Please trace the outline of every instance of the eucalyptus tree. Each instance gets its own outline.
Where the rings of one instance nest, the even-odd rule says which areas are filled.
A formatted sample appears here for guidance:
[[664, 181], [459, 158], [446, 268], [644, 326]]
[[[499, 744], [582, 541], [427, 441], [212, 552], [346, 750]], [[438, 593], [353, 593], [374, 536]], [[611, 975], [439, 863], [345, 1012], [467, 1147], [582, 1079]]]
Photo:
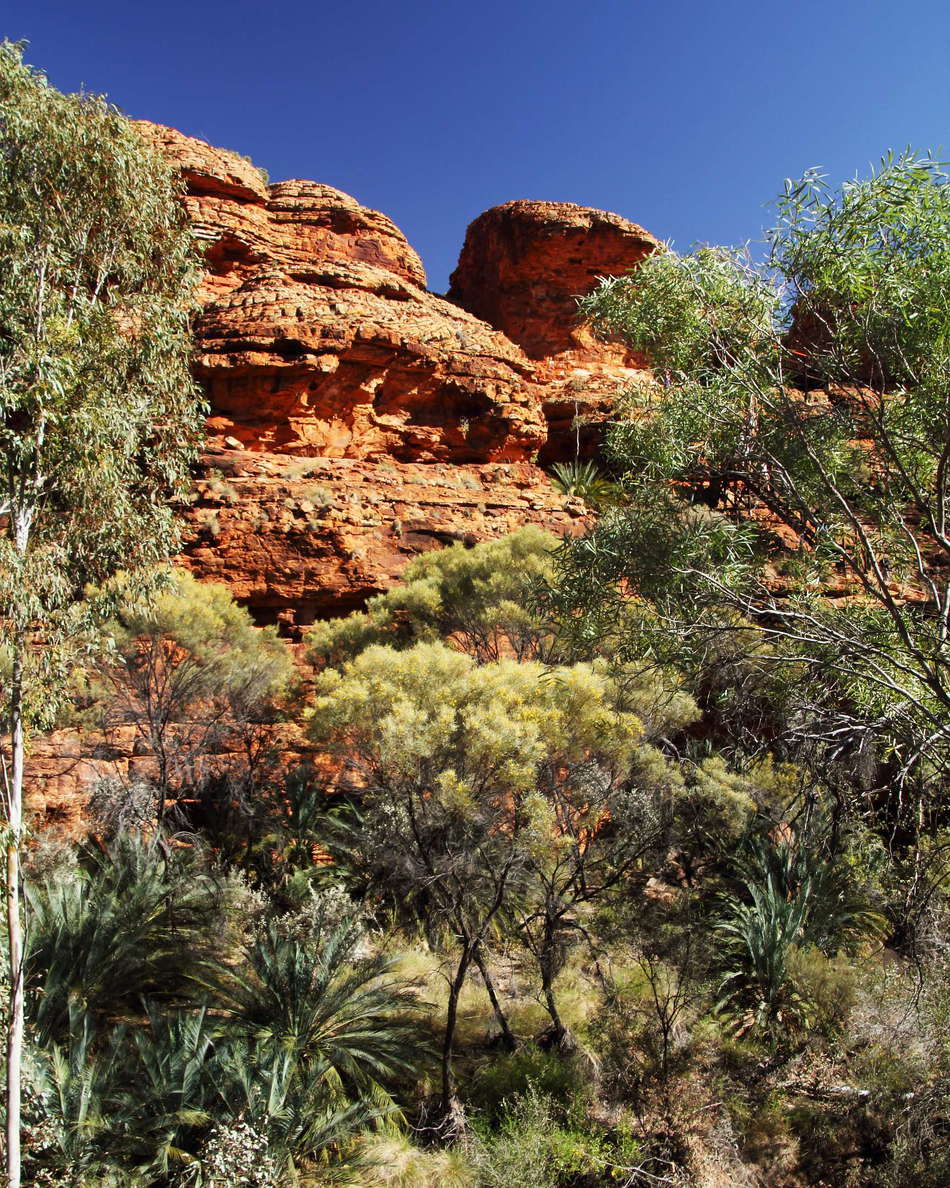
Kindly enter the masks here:
[[81, 599], [85, 583], [104, 581], [119, 567], [138, 575], [167, 554], [175, 538], [171, 499], [182, 492], [200, 431], [201, 410], [189, 373], [189, 313], [196, 274], [191, 239], [170, 167], [143, 143], [134, 126], [100, 96], [61, 94], [22, 60], [22, 47], [4, 42], [0, 48], [0, 300], [0, 621], [4, 655], [4, 704], [9, 733], [2, 764], [6, 822], [6, 895], [11, 994], [7, 1055], [7, 1164], [9, 1184], [20, 1184], [19, 1094], [23, 1015], [20, 854], [23, 832], [22, 800], [26, 735], [31, 726], [48, 722], [64, 692], [68, 669], [87, 642], [95, 607]]
[[891, 768], [889, 809], [915, 833], [926, 824], [927, 806], [920, 792], [929, 771], [944, 779], [950, 758], [950, 183], [934, 159], [909, 153], [887, 157], [873, 175], [835, 190], [815, 171], [785, 185], [764, 263], [727, 249], [703, 247], [686, 255], [658, 252], [627, 276], [606, 278], [580, 306], [597, 327], [648, 353], [654, 378], [628, 394], [608, 443], [625, 477], [625, 506], [607, 513], [589, 537], [561, 551], [560, 593], [567, 623], [593, 637], [618, 629], [626, 650], [708, 658], [745, 637], [757, 668], [790, 662], [801, 733], [832, 755], [889, 753]]
[[685, 791], [679, 766], [650, 742], [686, 728], [698, 715], [692, 699], [651, 673], [635, 677], [602, 661], [553, 669], [538, 681], [537, 701], [545, 706], [550, 728], [544, 731], [545, 752], [536, 769], [536, 791], [526, 800], [528, 826], [523, 837], [526, 854], [522, 892], [511, 906], [519, 939], [537, 966], [543, 1002], [551, 1020], [553, 1041], [565, 1051], [574, 1043], [558, 1007], [555, 982], [574, 943], [589, 940], [592, 912], [629, 894], [662, 859], [669, 847], [676, 808]]

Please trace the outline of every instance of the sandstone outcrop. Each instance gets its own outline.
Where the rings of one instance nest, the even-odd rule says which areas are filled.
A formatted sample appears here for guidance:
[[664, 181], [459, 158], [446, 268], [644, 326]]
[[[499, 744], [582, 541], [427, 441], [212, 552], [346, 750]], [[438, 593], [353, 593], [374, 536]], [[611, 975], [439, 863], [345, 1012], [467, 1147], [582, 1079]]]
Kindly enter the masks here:
[[[593, 454], [617, 391], [637, 376], [637, 361], [619, 346], [598, 344], [576, 318], [574, 297], [607, 272], [627, 271], [658, 245], [647, 232], [618, 216], [566, 204], [515, 202], [487, 212], [470, 227], [448, 301], [427, 291], [421, 260], [392, 221], [326, 184], [296, 180], [269, 185], [246, 159], [170, 130], [142, 124], [143, 131], [180, 168], [186, 184], [185, 202], [205, 252], [204, 309], [196, 324], [196, 371], [210, 402], [208, 481], [198, 484], [186, 561], [202, 576], [224, 579], [263, 622], [277, 618], [292, 633], [315, 615], [341, 612], [393, 581], [413, 552], [462, 535], [475, 541], [532, 521], [566, 532], [581, 514], [554, 493], [542, 467], [556, 460]], [[289, 455], [313, 465], [308, 483], [323, 493], [315, 500], [280, 468]], [[217, 502], [214, 490], [239, 491]], [[319, 510], [293, 511], [295, 501]]]
[[469, 226], [457, 267], [450, 280], [450, 298], [512, 339], [534, 360], [569, 352], [578, 365], [595, 361], [635, 362], [623, 346], [597, 342], [587, 327], [577, 319], [576, 298], [591, 291], [601, 275], [623, 275], [660, 247], [659, 241], [641, 227], [615, 214], [565, 203], [518, 200], [488, 209]]
[[282, 268], [259, 268], [238, 287], [208, 306], [198, 322], [197, 372], [208, 394], [214, 415], [209, 427], [215, 434], [235, 437], [245, 448], [330, 457], [370, 458], [428, 462], [525, 461], [546, 442], [546, 428], [541, 405], [530, 382], [533, 373], [518, 348], [479, 320], [386, 270], [348, 260]]
[[262, 173], [239, 154], [216, 148], [171, 129], [140, 121], [137, 126], [180, 170], [186, 184], [185, 204], [199, 240], [204, 244], [207, 269], [202, 295], [209, 299], [229, 292], [261, 266], [276, 265], [292, 268], [327, 261], [353, 261], [384, 269], [424, 289], [426, 280], [422, 261], [393, 222], [384, 214], [362, 207], [355, 199], [329, 186], [302, 180], [291, 180], [268, 186]]
[[446, 466], [324, 458], [290, 458], [285, 455], [222, 449], [205, 455], [206, 476], [197, 482], [189, 519], [188, 561], [201, 576], [226, 583], [241, 602], [251, 607], [261, 623], [278, 623], [291, 638], [317, 618], [343, 613], [361, 606], [368, 597], [391, 586], [413, 555], [456, 542], [468, 543], [508, 533], [527, 523], [538, 523], [559, 534], [579, 532], [588, 514], [583, 502], [558, 495], [532, 464], [512, 463]]
[[[182, 171], [187, 209], [205, 256], [194, 368], [210, 403], [207, 445], [187, 509], [184, 562], [203, 578], [225, 582], [260, 623], [275, 623], [293, 641], [317, 618], [345, 613], [393, 583], [414, 554], [456, 541], [475, 543], [533, 522], [559, 534], [581, 531], [588, 511], [580, 501], [558, 495], [543, 467], [557, 460], [591, 455], [618, 390], [637, 378], [639, 361], [619, 346], [598, 344], [576, 318], [574, 297], [592, 288], [599, 274], [625, 272], [659, 245], [648, 233], [618, 216], [566, 204], [516, 202], [488, 211], [470, 226], [448, 300], [429, 293], [420, 259], [392, 220], [328, 185], [295, 179], [271, 185], [247, 159], [171, 130], [142, 122], [139, 129]], [[139, 754], [132, 738], [108, 744], [67, 732], [39, 742], [32, 759], [33, 806], [64, 829], [80, 828], [84, 790], [103, 774], [125, 779], [147, 774], [150, 757]]]
[[549, 436], [539, 455], [543, 465], [571, 456], [591, 457], [600, 445], [603, 424], [611, 414], [618, 391], [630, 386], [642, 369], [644, 361], [621, 344], [600, 342], [577, 316], [577, 297], [593, 290], [600, 276], [625, 274], [662, 246], [648, 231], [618, 215], [571, 204], [520, 200], [502, 204], [483, 213], [468, 228], [458, 265], [451, 278], [450, 298], [512, 339], [533, 359]]

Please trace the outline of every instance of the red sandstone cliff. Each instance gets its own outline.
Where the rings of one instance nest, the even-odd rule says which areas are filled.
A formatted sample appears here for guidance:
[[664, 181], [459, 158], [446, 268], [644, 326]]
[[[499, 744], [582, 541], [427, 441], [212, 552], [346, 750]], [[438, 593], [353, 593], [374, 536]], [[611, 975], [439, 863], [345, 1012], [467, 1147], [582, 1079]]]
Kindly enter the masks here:
[[542, 407], [548, 427], [548, 439], [539, 457], [546, 464], [578, 452], [586, 456], [596, 451], [601, 423], [609, 416], [617, 390], [629, 384], [642, 362], [623, 345], [599, 342], [577, 316], [576, 298], [593, 290], [600, 275], [624, 275], [661, 246], [646, 230], [618, 215], [565, 203], [513, 201], [483, 212], [468, 228], [458, 265], [452, 276], [449, 297], [517, 342], [535, 363], [535, 377], [541, 391]]
[[[619, 216], [566, 204], [513, 202], [486, 212], [470, 226], [448, 301], [427, 292], [420, 260], [393, 222], [327, 185], [296, 180], [269, 186], [246, 159], [165, 128], [142, 124], [142, 131], [179, 166], [188, 188], [185, 200], [208, 262], [196, 332], [196, 372], [211, 402], [207, 463], [211, 481], [198, 483], [187, 560], [201, 575], [223, 579], [261, 617], [299, 626], [316, 616], [348, 608], [392, 582], [413, 552], [453, 539], [481, 539], [530, 521], [570, 532], [583, 509], [555, 495], [541, 464], [593, 450], [597, 431], [588, 425], [578, 434], [575, 420], [602, 421], [618, 387], [629, 382], [639, 362], [618, 346], [598, 344], [576, 318], [575, 294], [589, 291], [600, 274], [627, 271], [659, 246], [653, 236]], [[314, 460], [307, 474], [287, 456]]]
[[449, 297], [517, 342], [532, 359], [542, 360], [569, 350], [577, 360], [627, 360], [628, 354], [622, 346], [597, 342], [577, 317], [576, 298], [593, 290], [599, 276], [624, 274], [661, 246], [646, 230], [618, 215], [571, 204], [522, 200], [509, 202], [486, 211], [469, 226], [457, 268], [451, 277]]
[[[617, 389], [636, 376], [638, 361], [618, 346], [598, 344], [576, 318], [575, 295], [591, 290], [599, 274], [626, 272], [659, 245], [650, 234], [619, 216], [566, 204], [515, 202], [486, 212], [470, 226], [448, 301], [428, 292], [421, 260], [392, 221], [328, 185], [297, 180], [268, 185], [247, 159], [171, 130], [142, 122], [139, 129], [179, 167], [186, 184], [185, 202], [207, 262], [196, 330], [195, 370], [211, 404], [206, 452], [189, 507], [185, 562], [201, 577], [224, 581], [261, 622], [277, 622], [292, 638], [317, 617], [347, 612], [394, 582], [413, 554], [454, 541], [476, 542], [533, 522], [559, 533], [578, 531], [587, 512], [582, 503], [557, 495], [541, 465], [591, 451]], [[52, 817], [77, 819], [76, 792], [96, 777], [98, 759], [75, 737], [39, 745], [34, 761], [34, 806]], [[148, 764], [148, 757], [111, 757], [112, 766]]]

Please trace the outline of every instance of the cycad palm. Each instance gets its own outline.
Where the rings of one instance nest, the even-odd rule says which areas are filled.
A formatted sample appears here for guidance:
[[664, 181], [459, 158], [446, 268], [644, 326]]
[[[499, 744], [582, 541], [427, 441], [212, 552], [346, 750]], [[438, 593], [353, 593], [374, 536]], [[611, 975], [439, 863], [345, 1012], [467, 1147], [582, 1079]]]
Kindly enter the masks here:
[[34, 1175], [44, 1173], [63, 1185], [119, 1184], [127, 1181], [117, 1173], [109, 1155], [110, 1141], [123, 1108], [119, 1091], [121, 1035], [114, 1034], [98, 1045], [90, 1016], [73, 1004], [65, 1043], [51, 1045], [46, 1049], [30, 1048], [28, 1066], [27, 1120], [31, 1136], [27, 1151], [27, 1165]]
[[269, 1149], [290, 1184], [296, 1183], [302, 1166], [321, 1166], [321, 1184], [350, 1173], [354, 1160], [353, 1141], [358, 1133], [392, 1114], [392, 1109], [362, 1098], [352, 1101], [340, 1100], [336, 1093], [329, 1093], [323, 1077], [324, 1066], [307, 1061], [298, 1049], [284, 1046], [270, 1038], [233, 1037], [222, 1045], [211, 1069], [216, 1098], [214, 1106], [217, 1115], [247, 1121], [257, 1133], [267, 1136]]
[[74, 1002], [96, 1015], [140, 1009], [142, 995], [174, 997], [187, 991], [190, 968], [201, 964], [203, 921], [208, 911], [211, 892], [209, 880], [185, 857], [165, 858], [157, 843], [126, 836], [118, 838], [104, 854], [89, 850], [88, 866], [67, 879], [35, 886], [28, 890], [30, 922], [26, 970], [29, 1017], [41, 1044], [68, 1034], [70, 1004]]
[[235, 1015], [258, 1041], [270, 1041], [299, 1052], [306, 1062], [323, 1068], [323, 1081], [344, 1096], [364, 1093], [410, 1071], [414, 1052], [413, 1029], [407, 1017], [415, 1009], [415, 1001], [389, 978], [391, 962], [381, 957], [360, 959], [355, 953], [363, 935], [357, 919], [351, 914], [334, 925], [323, 926], [311, 940], [283, 934], [279, 925], [272, 922], [249, 945], [241, 973], [228, 979], [226, 992]]
[[225, 971], [220, 985], [231, 1014], [231, 1037], [222, 1047], [216, 1066], [218, 1092], [233, 1117], [244, 1116], [278, 1140], [285, 1150], [320, 1159], [363, 1127], [399, 1117], [391, 1092], [395, 1080], [411, 1073], [416, 1050], [412, 1017], [416, 1001], [387, 976], [392, 964], [382, 957], [360, 959], [356, 952], [363, 934], [355, 915], [349, 915], [337, 923], [320, 925], [313, 936], [289, 936], [273, 921], [248, 946], [241, 971]]
[[135, 1166], [143, 1184], [193, 1160], [195, 1150], [213, 1117], [208, 1105], [212, 1099], [213, 1036], [206, 1010], [165, 1014], [150, 1006], [149, 1026], [135, 1033], [134, 1097], [138, 1105], [136, 1124], [125, 1135], [126, 1161]]

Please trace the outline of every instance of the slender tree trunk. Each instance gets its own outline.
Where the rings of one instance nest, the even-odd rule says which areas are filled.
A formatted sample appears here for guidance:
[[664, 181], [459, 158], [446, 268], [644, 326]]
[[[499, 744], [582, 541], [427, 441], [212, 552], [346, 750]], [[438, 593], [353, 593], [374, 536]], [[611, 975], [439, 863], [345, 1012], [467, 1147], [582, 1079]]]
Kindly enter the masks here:
[[483, 956], [480, 944], [475, 950], [473, 958], [485, 985], [488, 996], [501, 1031], [505, 1047], [510, 1051], [514, 1051], [517, 1047], [517, 1041], [511, 1029], [496, 993], [491, 975]]
[[[442, 1090], [441, 1095], [441, 1124], [449, 1131], [456, 1129], [453, 1121], [458, 1113], [458, 1106], [453, 1067], [454, 1044], [457, 1021], [459, 999], [473, 954], [471, 943], [467, 942], [460, 958], [455, 977], [450, 985], [441, 1061]], [[451, 1138], [456, 1136], [451, 1133], [445, 1136]]]
[[567, 1035], [567, 1030], [559, 1014], [553, 989], [552, 981], [546, 972], [542, 968], [542, 986], [546, 1007], [553, 1024], [555, 1045], [560, 1047]]
[[[24, 706], [24, 670], [28, 644], [27, 630], [19, 623], [12, 639], [12, 667], [10, 685], [9, 724], [11, 740], [11, 773], [7, 789], [6, 888], [6, 905], [10, 991], [6, 1057], [6, 1164], [8, 1188], [21, 1188], [21, 1083], [24, 1034], [24, 994], [23, 939], [20, 885], [21, 875], [20, 865], [23, 819], [22, 811], [25, 751]], [[25, 564], [29, 544], [33, 512], [28, 506], [12, 509], [13, 541], [21, 566]]]
[[543, 991], [546, 1007], [553, 1024], [555, 1045], [560, 1048], [567, 1035], [567, 1030], [559, 1014], [553, 988], [554, 972], [556, 957], [556, 933], [553, 921], [548, 917], [545, 922], [545, 927], [539, 963]]
[[24, 1026], [23, 943], [20, 904], [20, 850], [22, 831], [22, 800], [25, 745], [23, 719], [23, 668], [25, 640], [19, 639], [15, 645], [10, 691], [10, 722], [12, 769], [8, 789], [8, 829], [6, 845], [6, 907], [9, 959], [10, 996], [6, 1054], [6, 1163], [8, 1188], [19, 1188], [21, 1180], [20, 1130], [21, 1122], [21, 1075]]

